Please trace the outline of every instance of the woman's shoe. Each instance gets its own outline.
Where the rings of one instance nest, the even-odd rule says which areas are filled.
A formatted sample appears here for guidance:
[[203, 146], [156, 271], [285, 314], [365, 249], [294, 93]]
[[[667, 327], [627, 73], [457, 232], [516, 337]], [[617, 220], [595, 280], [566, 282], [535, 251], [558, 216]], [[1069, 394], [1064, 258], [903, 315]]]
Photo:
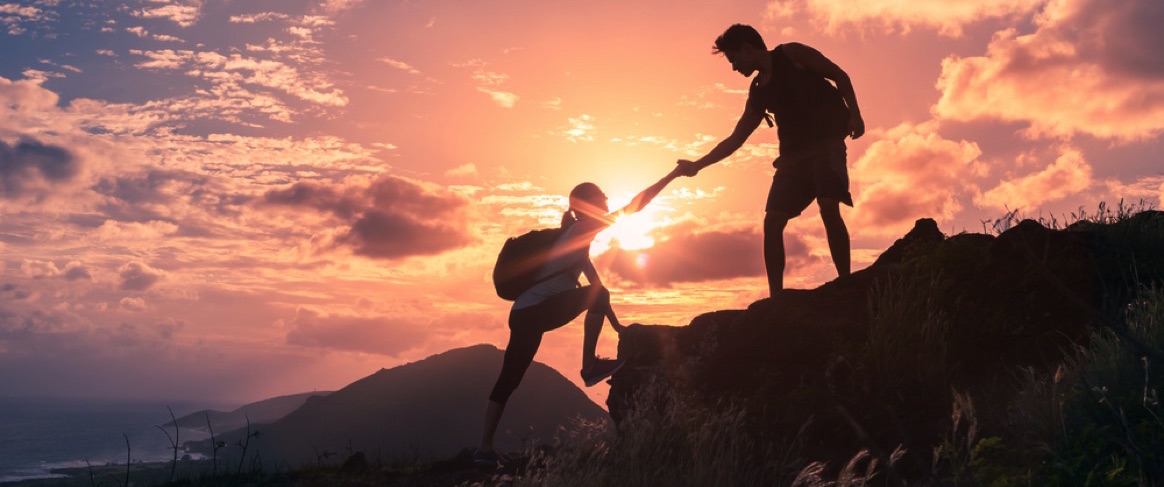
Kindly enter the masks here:
[[587, 387], [593, 386], [614, 374], [625, 364], [624, 360], [609, 359], [597, 358], [590, 366], [581, 370], [580, 373]]
[[485, 451], [480, 449], [476, 449], [473, 454], [473, 463], [480, 467], [490, 467], [497, 468], [502, 466], [506, 460], [503, 456], [493, 451]]

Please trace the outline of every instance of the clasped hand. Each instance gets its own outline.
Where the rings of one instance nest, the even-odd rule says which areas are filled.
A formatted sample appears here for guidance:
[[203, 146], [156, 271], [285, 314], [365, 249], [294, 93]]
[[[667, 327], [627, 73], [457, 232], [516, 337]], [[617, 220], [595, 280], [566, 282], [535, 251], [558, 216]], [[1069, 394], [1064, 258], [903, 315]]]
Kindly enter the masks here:
[[673, 170], [677, 175], [691, 177], [696, 175], [700, 170], [700, 168], [696, 162], [688, 160], [677, 160], [677, 167]]

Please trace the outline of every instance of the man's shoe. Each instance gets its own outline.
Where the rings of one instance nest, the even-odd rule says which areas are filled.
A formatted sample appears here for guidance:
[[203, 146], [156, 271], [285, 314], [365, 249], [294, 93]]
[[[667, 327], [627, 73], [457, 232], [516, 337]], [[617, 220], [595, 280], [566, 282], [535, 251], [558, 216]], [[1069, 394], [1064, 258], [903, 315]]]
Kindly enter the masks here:
[[598, 358], [588, 367], [581, 370], [581, 375], [587, 387], [593, 386], [614, 374], [625, 364], [625, 360], [606, 359]]

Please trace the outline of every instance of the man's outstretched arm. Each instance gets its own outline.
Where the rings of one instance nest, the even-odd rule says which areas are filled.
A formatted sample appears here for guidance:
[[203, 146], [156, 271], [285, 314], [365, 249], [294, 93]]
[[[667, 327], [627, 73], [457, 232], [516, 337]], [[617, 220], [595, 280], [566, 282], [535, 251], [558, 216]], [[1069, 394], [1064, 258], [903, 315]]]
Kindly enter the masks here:
[[746, 106], [745, 110], [735, 127], [731, 135], [717, 144], [709, 153], [695, 161], [683, 160], [678, 161], [680, 173], [685, 176], [694, 176], [702, 169], [726, 158], [739, 149], [764, 119], [764, 110], [751, 106]]
[[850, 116], [849, 125], [849, 134], [854, 139], [861, 137], [865, 131], [864, 122], [857, 101], [854, 88], [847, 73], [817, 50], [807, 45], [791, 42], [783, 45], [784, 52], [795, 65], [803, 69], [813, 72], [833, 81], [849, 109]]

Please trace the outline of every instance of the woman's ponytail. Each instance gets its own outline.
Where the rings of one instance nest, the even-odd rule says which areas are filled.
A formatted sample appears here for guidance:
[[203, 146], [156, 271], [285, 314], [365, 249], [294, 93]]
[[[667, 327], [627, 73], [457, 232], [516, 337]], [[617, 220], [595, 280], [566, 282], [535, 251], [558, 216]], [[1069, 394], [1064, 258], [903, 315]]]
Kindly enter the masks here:
[[563, 214], [560, 227], [564, 229], [568, 228], [578, 221], [572, 208], [566, 210]]

